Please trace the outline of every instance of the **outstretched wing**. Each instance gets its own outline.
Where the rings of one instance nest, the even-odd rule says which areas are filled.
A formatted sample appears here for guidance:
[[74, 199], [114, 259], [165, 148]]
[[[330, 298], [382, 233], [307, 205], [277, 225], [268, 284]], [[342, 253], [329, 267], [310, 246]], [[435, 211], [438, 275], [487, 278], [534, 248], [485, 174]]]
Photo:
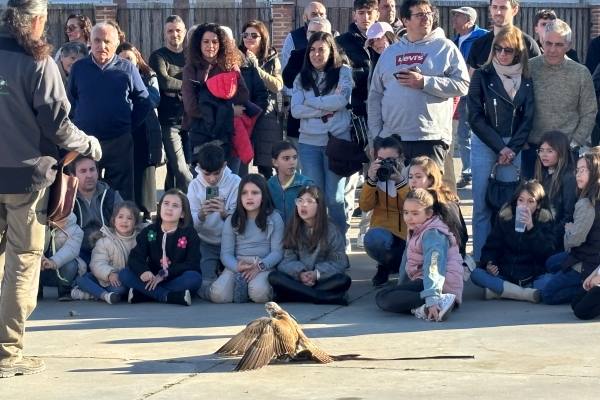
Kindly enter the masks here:
[[261, 368], [269, 364], [269, 363], [276, 354], [276, 341], [273, 326], [270, 322], [264, 325], [261, 333], [252, 344], [248, 347], [239, 363], [234, 370], [238, 371], [243, 371]]
[[334, 361], [331, 356], [316, 345], [302, 333], [300, 340], [300, 346], [305, 348], [311, 354], [311, 358], [315, 361], [319, 363], [329, 363]]
[[267, 317], [262, 317], [251, 322], [242, 330], [215, 352], [215, 354], [234, 355], [243, 355], [246, 351], [261, 334], [266, 326], [270, 324], [271, 319]]

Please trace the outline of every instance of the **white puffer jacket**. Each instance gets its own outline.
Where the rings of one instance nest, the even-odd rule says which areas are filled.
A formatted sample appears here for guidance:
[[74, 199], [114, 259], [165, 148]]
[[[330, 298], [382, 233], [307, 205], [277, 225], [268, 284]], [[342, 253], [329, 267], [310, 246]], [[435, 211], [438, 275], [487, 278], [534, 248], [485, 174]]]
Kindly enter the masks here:
[[90, 266], [91, 271], [98, 280], [101, 287], [106, 287], [110, 285], [108, 279], [109, 273], [118, 272], [127, 265], [129, 254], [131, 250], [136, 244], [136, 237], [140, 230], [135, 230], [131, 236], [127, 237], [120, 236], [113, 229], [103, 226], [100, 231], [104, 235], [96, 243], [93, 249], [91, 257]]

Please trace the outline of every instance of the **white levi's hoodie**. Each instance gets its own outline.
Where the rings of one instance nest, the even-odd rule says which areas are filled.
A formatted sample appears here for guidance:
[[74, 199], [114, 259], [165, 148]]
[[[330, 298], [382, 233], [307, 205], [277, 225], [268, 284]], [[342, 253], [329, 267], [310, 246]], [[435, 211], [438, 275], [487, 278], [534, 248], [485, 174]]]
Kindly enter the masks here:
[[[467, 66], [459, 50], [452, 41], [446, 38], [441, 28], [437, 28], [420, 41], [410, 42], [405, 35], [396, 43], [387, 48], [381, 56], [374, 70], [368, 98], [368, 121], [371, 140], [378, 136], [384, 138], [397, 133], [404, 141], [441, 140], [450, 145], [452, 134], [453, 98], [467, 94], [470, 79]], [[411, 68], [416, 68], [424, 77], [424, 89], [415, 89], [401, 85], [393, 74]]]

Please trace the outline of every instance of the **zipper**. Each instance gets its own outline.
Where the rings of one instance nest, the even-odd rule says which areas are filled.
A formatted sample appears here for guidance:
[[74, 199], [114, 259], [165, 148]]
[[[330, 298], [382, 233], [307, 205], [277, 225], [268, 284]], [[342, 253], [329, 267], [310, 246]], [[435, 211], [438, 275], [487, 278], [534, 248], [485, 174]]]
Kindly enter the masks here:
[[495, 97], [493, 100], [494, 109], [495, 123], [496, 127], [498, 127], [498, 123], [497, 106], [497, 100]]

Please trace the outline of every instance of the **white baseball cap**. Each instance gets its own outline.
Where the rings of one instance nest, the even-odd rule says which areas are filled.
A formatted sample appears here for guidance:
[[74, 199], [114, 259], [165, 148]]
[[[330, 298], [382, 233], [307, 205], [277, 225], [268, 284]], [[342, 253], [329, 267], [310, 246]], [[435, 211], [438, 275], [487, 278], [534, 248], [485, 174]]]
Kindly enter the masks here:
[[370, 26], [367, 31], [367, 40], [374, 39], [378, 39], [384, 36], [385, 33], [388, 32], [394, 33], [392, 26], [388, 23], [384, 22], [376, 22]]

